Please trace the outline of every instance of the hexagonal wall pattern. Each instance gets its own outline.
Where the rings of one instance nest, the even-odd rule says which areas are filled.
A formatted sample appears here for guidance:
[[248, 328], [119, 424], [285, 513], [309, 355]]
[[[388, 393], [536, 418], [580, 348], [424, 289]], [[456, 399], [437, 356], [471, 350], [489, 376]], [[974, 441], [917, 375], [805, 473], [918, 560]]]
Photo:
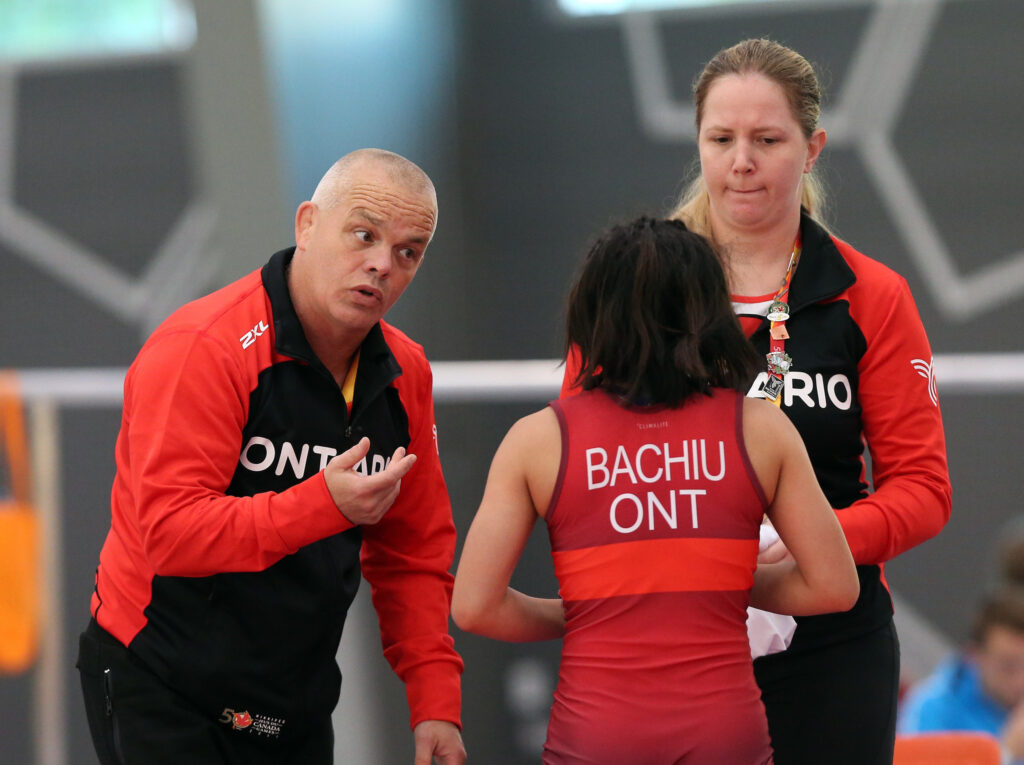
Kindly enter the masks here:
[[176, 62], [158, 57], [151, 62], [137, 60], [72, 62], [0, 67], [0, 242], [6, 250], [119, 321], [133, 325], [143, 337], [177, 306], [201, 293], [209, 283], [216, 261], [208, 250], [215, 217], [211, 206], [194, 194], [189, 158], [188, 136]]
[[[1024, 295], [1024, 249], [998, 256], [968, 273], [959, 265], [895, 141], [897, 129], [946, 0], [871, 0], [871, 14], [855, 51], [836, 106], [823, 114], [821, 123], [828, 131], [830, 146], [855, 149], [922, 278], [946, 319], [960, 323]], [[682, 142], [695, 140], [694, 111], [689, 101], [679, 102], [673, 95], [659, 23], [668, 13], [627, 14], [620, 17], [636, 102], [645, 131], [653, 138]], [[986, 56], [984, 45], [974, 44], [970, 50], [978, 57]], [[976, 12], [985, 14], [984, 3], [973, 2]], [[997, 25], [998, 14], [989, 14]]]

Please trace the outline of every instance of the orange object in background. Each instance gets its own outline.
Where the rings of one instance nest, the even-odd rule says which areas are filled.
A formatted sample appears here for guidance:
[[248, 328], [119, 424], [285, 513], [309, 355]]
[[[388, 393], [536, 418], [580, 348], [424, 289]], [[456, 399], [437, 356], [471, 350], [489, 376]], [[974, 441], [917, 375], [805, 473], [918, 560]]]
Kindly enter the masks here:
[[22, 404], [13, 374], [0, 374], [0, 673], [15, 673], [24, 671], [32, 665], [38, 650], [40, 594], [39, 589], [39, 523], [37, 514], [31, 504], [27, 445]]
[[977, 732], [937, 732], [897, 736], [893, 765], [1002, 765], [1001, 750], [998, 740], [990, 734]]

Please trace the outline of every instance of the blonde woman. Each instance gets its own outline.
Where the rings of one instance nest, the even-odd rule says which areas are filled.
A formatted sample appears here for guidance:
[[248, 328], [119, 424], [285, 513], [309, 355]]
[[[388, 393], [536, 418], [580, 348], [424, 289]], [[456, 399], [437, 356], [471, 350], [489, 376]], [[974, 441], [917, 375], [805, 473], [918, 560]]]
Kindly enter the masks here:
[[[722, 256], [734, 308], [763, 365], [747, 395], [766, 398], [781, 408], [803, 438], [822, 489], [835, 510], [858, 567], [862, 594], [849, 611], [799, 619], [789, 650], [756, 659], [755, 668], [767, 712], [777, 765], [889, 765], [893, 751], [899, 671], [899, 650], [883, 563], [937, 534], [949, 519], [951, 495], [942, 422], [931, 364], [932, 351], [905, 279], [828, 232], [820, 220], [824, 202], [813, 171], [827, 143], [819, 121], [821, 94], [813, 67], [797, 52], [770, 40], [750, 39], [716, 53], [694, 83], [700, 174], [671, 215], [711, 239]], [[579, 363], [570, 354], [565, 387], [571, 389]], [[787, 555], [784, 544], [765, 551], [766, 561]], [[865, 443], [871, 455], [870, 487], [866, 468]]]

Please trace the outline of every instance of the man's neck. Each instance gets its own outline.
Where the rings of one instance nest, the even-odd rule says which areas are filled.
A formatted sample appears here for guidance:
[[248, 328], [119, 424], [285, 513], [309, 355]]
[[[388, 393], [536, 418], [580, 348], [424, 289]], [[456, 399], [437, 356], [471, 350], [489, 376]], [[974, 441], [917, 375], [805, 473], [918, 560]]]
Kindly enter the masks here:
[[339, 387], [343, 386], [353, 359], [367, 334], [340, 328], [334, 323], [307, 307], [301, 297], [301, 291], [293, 289], [292, 284], [294, 270], [289, 268], [286, 278], [294, 310], [308, 342], [315, 355], [334, 377]]
[[354, 342], [352, 338], [338, 338], [333, 340], [325, 339], [325, 334], [314, 331], [306, 333], [310, 344], [316, 355], [332, 375], [340, 388], [344, 383], [352, 363], [364, 338], [359, 338], [358, 342]]

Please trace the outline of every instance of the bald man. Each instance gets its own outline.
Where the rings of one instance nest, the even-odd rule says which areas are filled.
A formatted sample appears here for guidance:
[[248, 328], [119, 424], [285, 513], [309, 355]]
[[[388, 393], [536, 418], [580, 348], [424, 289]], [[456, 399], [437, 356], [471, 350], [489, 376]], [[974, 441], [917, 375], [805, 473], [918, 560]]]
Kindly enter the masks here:
[[335, 659], [346, 615], [363, 575], [370, 584], [386, 658], [405, 685], [415, 743], [415, 765], [462, 765], [466, 756], [459, 732], [461, 662], [448, 631], [455, 532], [437, 451], [430, 368], [421, 347], [382, 320], [417, 273], [436, 226], [437, 206], [433, 183], [418, 166], [394, 153], [365, 148], [335, 162], [295, 216], [295, 246], [275, 254], [263, 268], [176, 311], [150, 336], [128, 371], [111, 506], [112, 525], [100, 555], [89, 625], [81, 637], [78, 661], [90, 729], [102, 765], [333, 763], [332, 715], [342, 683]]

